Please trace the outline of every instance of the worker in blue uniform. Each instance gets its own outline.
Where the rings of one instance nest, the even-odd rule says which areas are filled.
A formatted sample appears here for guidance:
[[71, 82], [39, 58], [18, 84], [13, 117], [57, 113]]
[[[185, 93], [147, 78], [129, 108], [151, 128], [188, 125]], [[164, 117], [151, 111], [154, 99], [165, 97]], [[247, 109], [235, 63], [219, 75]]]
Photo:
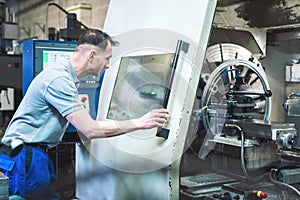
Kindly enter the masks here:
[[79, 133], [88, 139], [109, 137], [127, 133], [139, 129], [148, 129], [156, 127], [162, 127], [166, 125], [169, 115], [167, 109], [155, 109], [139, 118], [123, 121], [116, 121], [112, 120], [102, 121], [92, 119], [89, 113], [80, 100], [78, 96], [78, 78], [88, 75], [93, 75], [98, 76], [105, 68], [109, 68], [110, 60], [112, 56], [112, 48], [116, 42], [107, 34], [99, 30], [93, 29], [89, 29], [82, 34], [79, 38], [77, 46], [69, 61], [62, 63], [56, 63], [49, 66], [36, 76], [30, 85], [23, 99], [10, 122], [2, 139], [2, 146], [8, 147], [13, 150], [19, 150], [13, 155], [9, 155], [2, 153], [0, 156], [0, 167], [4, 174], [9, 177], [9, 195], [18, 195], [26, 199], [58, 199], [55, 186], [56, 176], [54, 170], [53, 164], [45, 151], [59, 144], [69, 123], [76, 127]]

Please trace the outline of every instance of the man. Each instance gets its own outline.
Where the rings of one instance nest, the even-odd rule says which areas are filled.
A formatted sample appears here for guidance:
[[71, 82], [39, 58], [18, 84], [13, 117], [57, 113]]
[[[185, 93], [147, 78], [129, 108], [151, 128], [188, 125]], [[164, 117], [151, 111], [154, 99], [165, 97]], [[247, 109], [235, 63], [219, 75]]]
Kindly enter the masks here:
[[62, 63], [57, 63], [46, 68], [33, 80], [26, 93], [15, 114], [9, 124], [1, 143], [11, 146], [14, 150], [18, 147], [23, 146], [21, 150], [16, 156], [10, 157], [3, 154], [0, 157], [0, 167], [5, 174], [9, 177], [9, 189], [10, 195], [19, 195], [27, 199], [57, 199], [54, 184], [56, 177], [54, 173], [52, 162], [44, 151], [57, 145], [62, 139], [69, 122], [82, 134], [88, 139], [115, 136], [139, 129], [146, 129], [165, 126], [169, 116], [167, 110], [163, 109], [157, 109], [153, 110], [141, 117], [126, 121], [97, 121], [91, 118], [88, 112], [78, 98], [78, 91], [76, 86], [79, 78], [89, 74], [98, 76], [104, 68], [109, 68], [110, 60], [112, 53], [112, 47], [115, 43], [111, 37], [102, 31], [92, 29], [84, 32], [80, 37], [75, 51], [71, 57], [70, 62]]

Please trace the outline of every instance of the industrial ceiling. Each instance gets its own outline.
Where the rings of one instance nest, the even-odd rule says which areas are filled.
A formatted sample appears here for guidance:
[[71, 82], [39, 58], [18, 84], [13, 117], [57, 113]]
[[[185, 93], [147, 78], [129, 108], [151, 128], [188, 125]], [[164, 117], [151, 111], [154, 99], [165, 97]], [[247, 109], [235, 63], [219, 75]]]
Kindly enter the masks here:
[[[252, 36], [257, 44], [249, 48], [253, 53], [258, 54], [264, 58], [267, 45], [279, 46], [283, 43], [289, 43], [289, 49], [285, 49], [282, 51], [291, 52], [300, 52], [300, 1], [298, 0], [219, 0], [218, 2], [214, 20], [214, 27], [223, 30], [223, 31], [213, 38], [212, 43], [227, 42], [231, 42], [239, 44], [242, 44], [249, 41]], [[242, 35], [246, 33], [252, 33], [246, 37]], [[226, 37], [227, 40], [220, 41], [222, 37]], [[236, 31], [241, 31], [241, 35]]]
[[226, 24], [234, 26], [243, 26], [261, 28], [266, 28], [282, 26], [290, 25], [294, 25], [298, 26], [300, 22], [300, 4], [299, 0], [219, 0], [218, 3], [215, 20], [215, 23], [219, 23]]

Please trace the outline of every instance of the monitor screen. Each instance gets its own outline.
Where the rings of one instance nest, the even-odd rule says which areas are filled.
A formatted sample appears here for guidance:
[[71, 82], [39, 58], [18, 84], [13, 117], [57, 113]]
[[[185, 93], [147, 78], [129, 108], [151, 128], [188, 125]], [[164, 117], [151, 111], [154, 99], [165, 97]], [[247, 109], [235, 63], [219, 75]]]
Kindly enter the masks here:
[[77, 43], [75, 42], [60, 41], [42, 40], [27, 40], [23, 42], [23, 55], [22, 60], [23, 58], [22, 89], [24, 95], [29, 85], [35, 76], [41, 72], [44, 68], [52, 62], [65, 59], [69, 59], [71, 55], [74, 51], [76, 47]]
[[52, 64], [53, 63], [59, 63], [68, 60], [70, 60], [70, 58], [73, 52], [65, 51], [57, 51], [43, 50], [43, 59], [42, 63], [43, 67], [44, 70], [47, 66]]
[[107, 116], [108, 119], [123, 120], [139, 117], [143, 115], [153, 108], [163, 107], [164, 100], [168, 86], [172, 63], [174, 55], [173, 53], [169, 53], [165, 54], [136, 56], [122, 57], [119, 66], [118, 72], [111, 99]]

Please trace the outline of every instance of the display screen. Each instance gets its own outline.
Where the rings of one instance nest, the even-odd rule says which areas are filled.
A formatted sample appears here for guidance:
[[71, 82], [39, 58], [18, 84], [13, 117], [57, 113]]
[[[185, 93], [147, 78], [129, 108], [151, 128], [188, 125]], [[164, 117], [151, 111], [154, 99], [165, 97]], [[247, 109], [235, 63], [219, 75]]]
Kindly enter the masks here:
[[50, 64], [55, 62], [59, 62], [65, 60], [69, 60], [76, 47], [76, 43], [68, 42], [59, 42], [61, 41], [46, 42], [40, 41], [35, 43], [35, 76], [39, 73], [46, 67]]
[[109, 119], [122, 120], [140, 117], [152, 109], [162, 107], [164, 101], [166, 90], [168, 86], [172, 62], [174, 54], [160, 54], [156, 55], [135, 56], [127, 57], [122, 57], [120, 63], [116, 81], [114, 87], [107, 117]]
[[26, 93], [27, 89], [34, 78], [37, 75], [48, 65], [52, 62], [63, 59], [69, 59], [71, 54], [73, 53], [77, 45], [77, 42], [58, 41], [44, 40], [25, 40], [23, 43], [22, 66], [22, 91], [23, 95]]
[[49, 65], [53, 63], [58, 63], [70, 60], [71, 54], [72, 56], [73, 50], [72, 52], [64, 51], [54, 51], [44, 50], [43, 53], [43, 60], [42, 65], [43, 63], [43, 69], [47, 67]]

